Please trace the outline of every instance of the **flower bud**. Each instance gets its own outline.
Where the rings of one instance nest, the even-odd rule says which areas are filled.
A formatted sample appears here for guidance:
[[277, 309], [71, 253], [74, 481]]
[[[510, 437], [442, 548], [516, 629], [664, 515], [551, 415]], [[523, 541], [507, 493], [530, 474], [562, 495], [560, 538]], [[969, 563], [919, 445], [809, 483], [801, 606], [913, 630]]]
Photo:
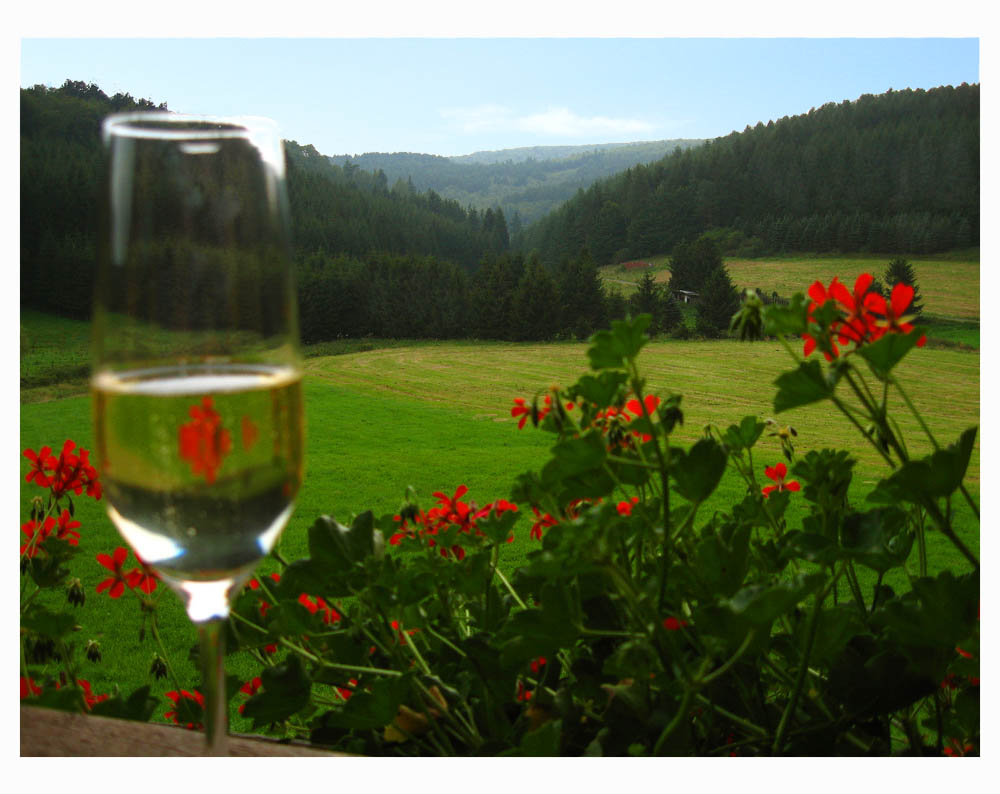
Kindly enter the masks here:
[[85, 650], [86, 657], [89, 661], [96, 662], [102, 661], [102, 654], [100, 644], [95, 640], [88, 640]]
[[86, 597], [84, 588], [79, 578], [75, 578], [70, 581], [67, 590], [67, 598], [70, 604], [76, 606], [80, 606], [84, 605]]
[[165, 678], [168, 674], [167, 666], [165, 660], [158, 654], [154, 656], [149, 673], [156, 679], [160, 679]]

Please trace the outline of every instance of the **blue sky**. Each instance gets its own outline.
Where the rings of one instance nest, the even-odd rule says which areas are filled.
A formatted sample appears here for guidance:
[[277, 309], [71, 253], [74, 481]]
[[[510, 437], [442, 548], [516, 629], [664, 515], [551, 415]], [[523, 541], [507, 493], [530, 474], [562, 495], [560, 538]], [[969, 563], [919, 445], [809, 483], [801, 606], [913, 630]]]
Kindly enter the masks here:
[[169, 104], [170, 110], [199, 114], [272, 116], [285, 138], [312, 144], [324, 154], [407, 151], [450, 155], [523, 146], [712, 137], [863, 94], [979, 81], [980, 42], [975, 38], [553, 38], [249, 38], [115, 39], [21, 38], [20, 85], [59, 85], [67, 78], [96, 83], [109, 95], [119, 91]]

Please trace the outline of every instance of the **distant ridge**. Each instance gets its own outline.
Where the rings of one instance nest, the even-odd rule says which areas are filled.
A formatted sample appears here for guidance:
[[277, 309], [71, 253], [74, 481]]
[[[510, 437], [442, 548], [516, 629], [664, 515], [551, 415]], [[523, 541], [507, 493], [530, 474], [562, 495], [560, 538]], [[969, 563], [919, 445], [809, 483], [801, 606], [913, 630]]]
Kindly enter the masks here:
[[582, 189], [637, 165], [655, 162], [679, 149], [686, 150], [705, 144], [703, 139], [668, 139], [658, 141], [552, 146], [519, 147], [452, 157], [407, 152], [328, 156], [327, 160], [335, 166], [356, 168], [375, 174], [381, 171], [390, 186], [402, 183], [401, 188], [436, 192], [440, 197], [482, 210], [499, 207], [513, 224], [512, 234], [516, 235], [519, 227], [540, 218]]
[[706, 139], [666, 139], [655, 141], [645, 141], [589, 144], [518, 147], [499, 150], [484, 150], [465, 155], [449, 156], [452, 162], [488, 164], [508, 162], [522, 162], [528, 160], [558, 160], [605, 150], [635, 148], [645, 147], [670, 151], [676, 146], [686, 148], [704, 143]]

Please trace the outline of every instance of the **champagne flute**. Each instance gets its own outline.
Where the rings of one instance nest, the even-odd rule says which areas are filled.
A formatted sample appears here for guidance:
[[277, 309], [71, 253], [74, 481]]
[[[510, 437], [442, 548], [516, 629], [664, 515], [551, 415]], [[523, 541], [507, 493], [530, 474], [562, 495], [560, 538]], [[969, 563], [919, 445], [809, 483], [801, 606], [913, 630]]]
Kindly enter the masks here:
[[301, 480], [303, 448], [301, 369], [295, 296], [290, 264], [283, 150], [274, 124], [264, 119], [223, 119], [148, 112], [112, 115], [102, 125], [107, 165], [94, 319], [94, 365], [91, 384], [98, 456], [109, 516], [131, 548], [181, 599], [200, 636], [207, 755], [225, 755], [227, 730], [223, 641], [231, 600], [273, 546], [289, 518]]

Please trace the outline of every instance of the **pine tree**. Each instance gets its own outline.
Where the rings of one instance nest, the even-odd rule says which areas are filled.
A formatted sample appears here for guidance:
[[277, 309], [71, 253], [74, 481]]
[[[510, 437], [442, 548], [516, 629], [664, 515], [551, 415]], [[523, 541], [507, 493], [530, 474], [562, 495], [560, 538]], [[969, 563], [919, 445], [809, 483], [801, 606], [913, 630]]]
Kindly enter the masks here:
[[922, 299], [913, 268], [905, 258], [897, 257], [888, 264], [883, 279], [886, 291], [891, 294], [892, 288], [898, 283], [904, 283], [913, 288], [914, 292], [912, 303], [907, 313], [917, 318], [922, 314], [923, 308]]
[[673, 293], [682, 290], [700, 292], [708, 277], [715, 269], [723, 266], [722, 256], [717, 244], [709, 238], [703, 236], [691, 243], [683, 243], [676, 246], [670, 260], [671, 277], [668, 288]]
[[733, 315], [739, 310], [741, 300], [724, 265], [713, 270], [706, 280], [701, 292], [697, 305], [696, 330], [707, 336], [716, 336], [728, 328]]
[[526, 265], [513, 297], [511, 310], [512, 336], [515, 341], [542, 341], [551, 339], [556, 334], [558, 323], [558, 316], [555, 310], [557, 303], [556, 283], [546, 269], [540, 265], [536, 257], [532, 257]]

